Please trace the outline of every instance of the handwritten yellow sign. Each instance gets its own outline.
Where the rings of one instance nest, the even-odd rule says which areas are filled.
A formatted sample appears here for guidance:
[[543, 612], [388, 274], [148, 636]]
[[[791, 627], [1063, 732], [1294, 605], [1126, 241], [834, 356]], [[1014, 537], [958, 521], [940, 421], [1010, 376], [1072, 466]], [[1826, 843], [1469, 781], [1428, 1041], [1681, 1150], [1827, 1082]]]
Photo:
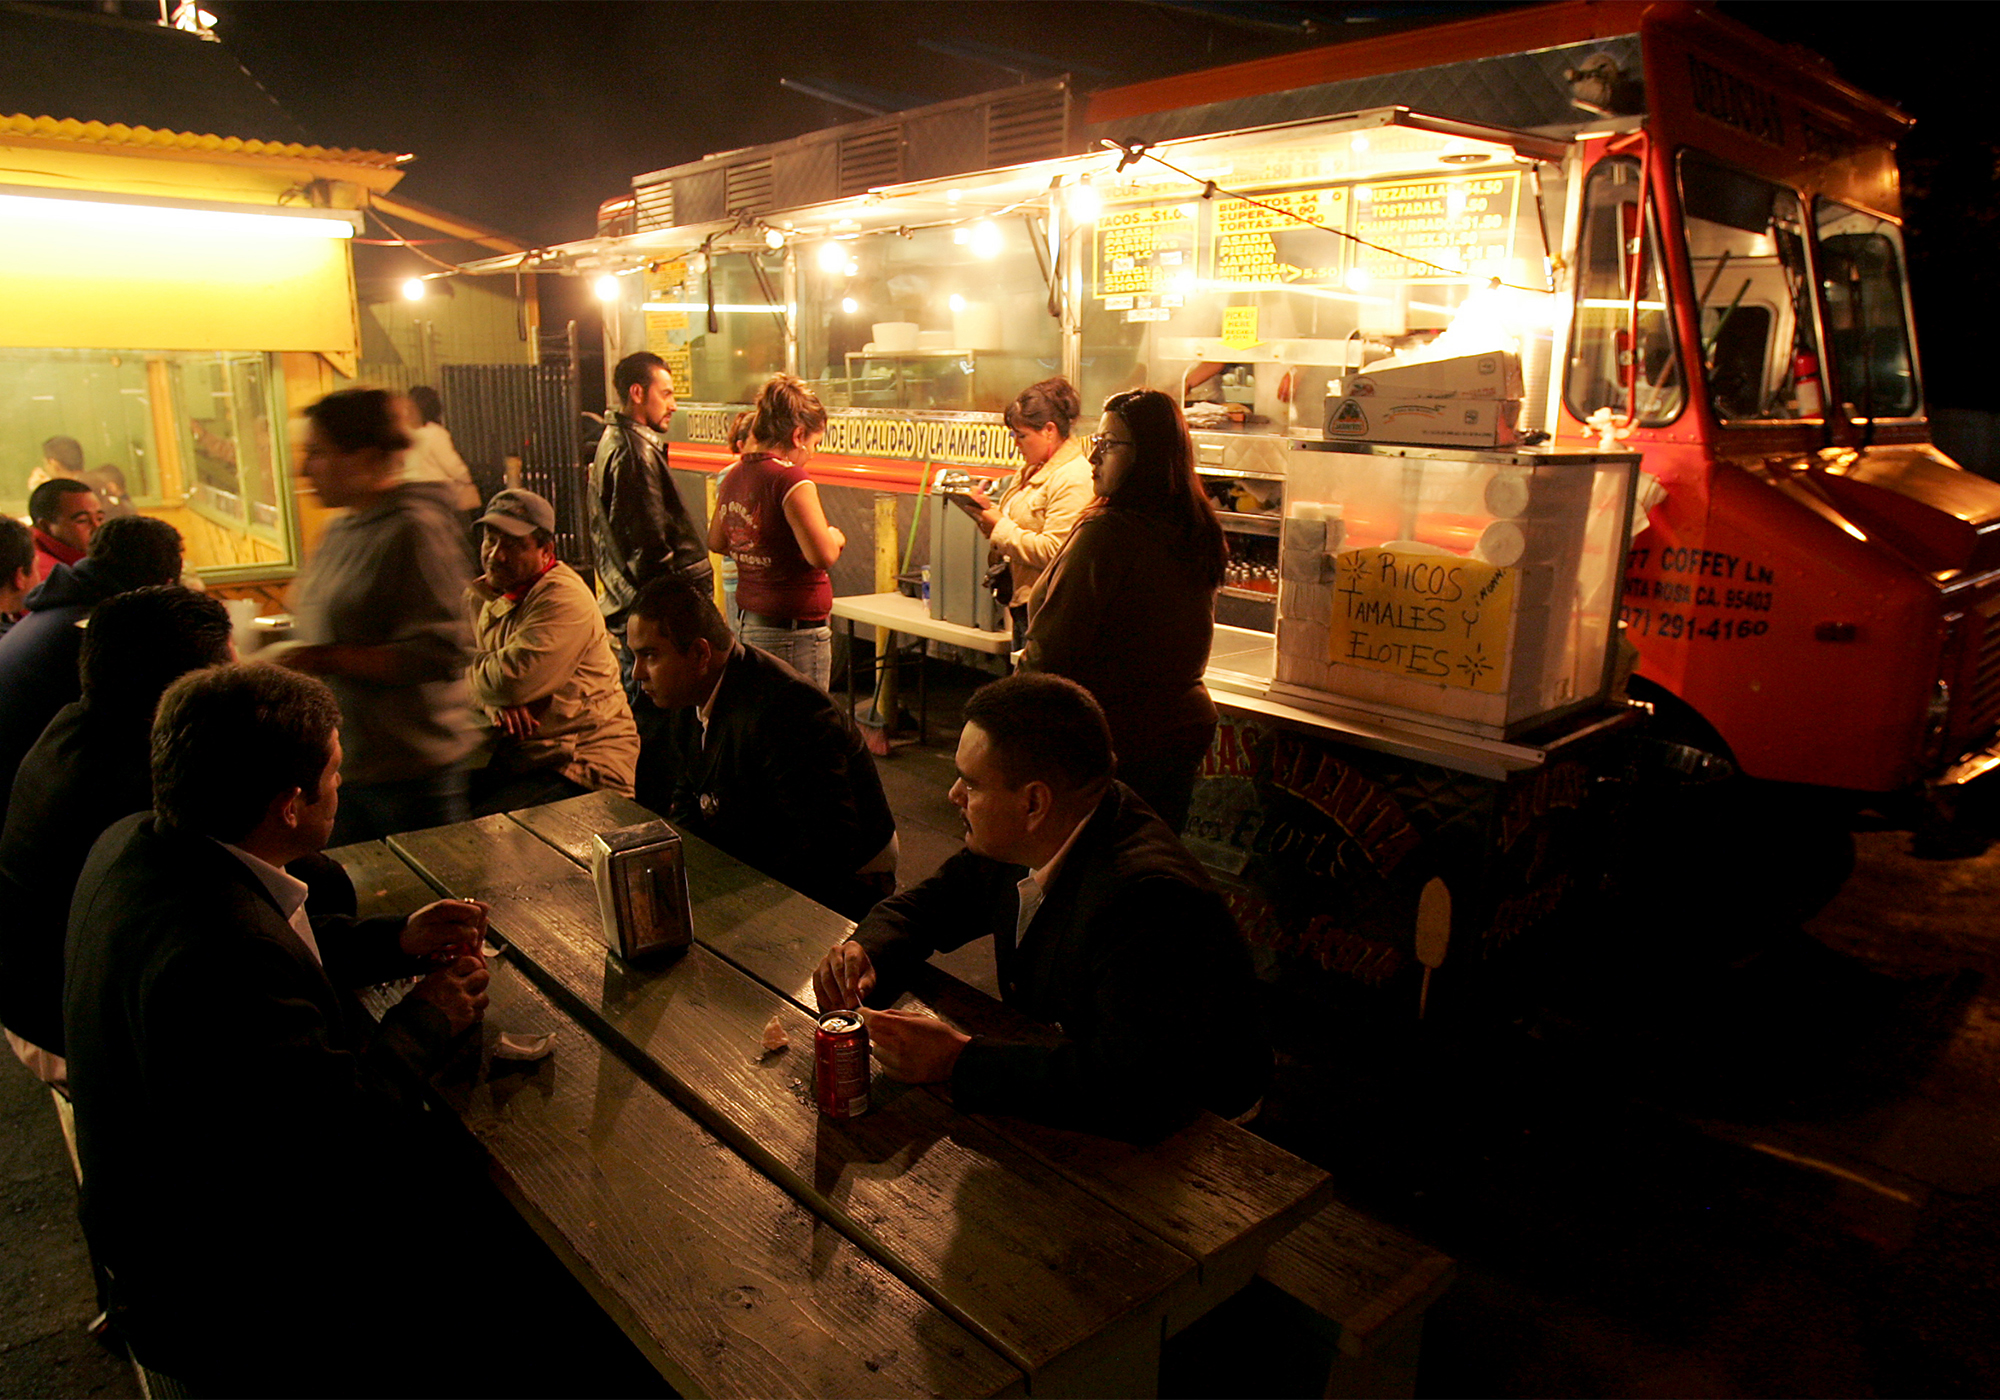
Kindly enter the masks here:
[[1417, 554], [1379, 546], [1344, 551], [1337, 555], [1328, 657], [1334, 663], [1485, 693], [1500, 693], [1506, 688], [1509, 623], [1513, 608], [1515, 571], [1448, 554]]
[[1258, 328], [1258, 306], [1228, 306], [1223, 309], [1222, 342], [1230, 348], [1246, 349], [1261, 343]]

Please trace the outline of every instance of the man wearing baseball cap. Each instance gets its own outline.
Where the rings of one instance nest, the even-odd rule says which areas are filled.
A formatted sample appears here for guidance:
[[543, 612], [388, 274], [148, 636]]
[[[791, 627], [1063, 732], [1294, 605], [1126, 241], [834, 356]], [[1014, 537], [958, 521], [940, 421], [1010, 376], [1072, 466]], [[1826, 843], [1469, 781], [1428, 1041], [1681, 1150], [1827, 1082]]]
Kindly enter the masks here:
[[555, 555], [555, 513], [547, 500], [532, 491], [510, 487], [496, 493], [479, 519], [481, 572], [465, 595], [476, 651], [466, 674], [472, 697], [493, 725], [486, 766], [472, 774], [472, 802], [475, 815], [516, 809], [600, 789], [631, 797], [639, 750], [639, 739], [603, 618], [588, 585]]

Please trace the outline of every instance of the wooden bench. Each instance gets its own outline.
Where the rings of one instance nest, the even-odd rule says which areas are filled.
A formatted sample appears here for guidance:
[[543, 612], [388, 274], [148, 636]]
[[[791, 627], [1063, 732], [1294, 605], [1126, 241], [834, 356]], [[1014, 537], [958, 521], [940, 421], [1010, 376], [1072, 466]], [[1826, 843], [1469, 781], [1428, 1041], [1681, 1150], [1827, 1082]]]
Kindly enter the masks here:
[[1328, 1205], [1268, 1251], [1258, 1276], [1307, 1306], [1337, 1349], [1324, 1393], [1328, 1397], [1405, 1397], [1414, 1396], [1424, 1313], [1450, 1286], [1456, 1273], [1454, 1261], [1411, 1238], [1336, 1201]]

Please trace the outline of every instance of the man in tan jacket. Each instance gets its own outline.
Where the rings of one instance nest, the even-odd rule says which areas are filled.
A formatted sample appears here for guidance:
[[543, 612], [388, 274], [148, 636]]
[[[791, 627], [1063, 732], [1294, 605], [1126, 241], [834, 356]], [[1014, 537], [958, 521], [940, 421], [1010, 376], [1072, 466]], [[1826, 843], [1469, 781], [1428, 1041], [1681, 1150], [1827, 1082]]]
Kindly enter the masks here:
[[531, 490], [507, 489], [496, 493], [479, 519], [481, 572], [465, 595], [476, 650], [466, 676], [473, 700], [494, 725], [488, 764], [473, 774], [472, 802], [475, 815], [511, 810], [598, 789], [632, 796], [640, 741], [597, 601], [579, 576], [555, 557], [553, 508]]

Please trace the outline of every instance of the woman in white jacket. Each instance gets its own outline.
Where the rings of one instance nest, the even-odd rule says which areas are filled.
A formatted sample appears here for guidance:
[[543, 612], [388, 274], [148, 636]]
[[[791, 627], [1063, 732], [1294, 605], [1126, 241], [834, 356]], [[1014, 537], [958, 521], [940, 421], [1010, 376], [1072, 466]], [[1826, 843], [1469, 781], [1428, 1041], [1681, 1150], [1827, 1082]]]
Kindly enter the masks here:
[[1067, 380], [1059, 376], [1039, 382], [1022, 392], [1003, 415], [1024, 462], [995, 504], [979, 490], [959, 499], [991, 541], [994, 554], [1010, 568], [1008, 598], [1016, 651], [1025, 643], [1028, 599], [1033, 586], [1063, 547], [1083, 513], [1096, 499], [1089, 462], [1071, 430], [1081, 411], [1080, 394]]

